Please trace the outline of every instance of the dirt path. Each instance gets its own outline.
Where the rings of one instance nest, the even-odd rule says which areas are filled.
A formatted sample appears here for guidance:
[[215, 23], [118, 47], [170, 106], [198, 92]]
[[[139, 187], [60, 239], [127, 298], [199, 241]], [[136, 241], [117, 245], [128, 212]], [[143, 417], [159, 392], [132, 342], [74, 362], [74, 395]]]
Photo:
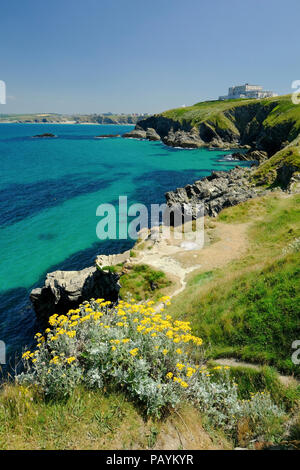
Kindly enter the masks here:
[[[193, 245], [193, 249], [187, 249], [187, 245], [180, 240], [163, 238], [156, 240], [147, 239], [143, 241], [143, 249], [136, 251], [137, 256], [134, 260], [135, 263], [143, 263], [165, 272], [168, 275], [175, 276], [179, 281], [180, 287], [171, 293], [171, 297], [177, 295], [185, 289], [186, 285], [186, 275], [196, 270], [205, 272], [219, 268], [238, 258], [245, 253], [248, 247], [247, 233], [248, 223], [240, 224], [227, 224], [219, 222], [214, 222], [213, 238], [218, 241], [206, 243], [202, 249], [198, 247], [193, 240], [194, 235], [191, 231], [188, 235], [188, 248]], [[207, 230], [211, 233], [211, 228]]]
[[[214, 362], [224, 366], [235, 367], [239, 366], [242, 367], [250, 368], [256, 370], [260, 370], [262, 366], [258, 364], [255, 364], [242, 361], [239, 361], [233, 358], [223, 358], [219, 359], [215, 359]], [[291, 385], [299, 385], [299, 381], [294, 377], [292, 376], [282, 375], [278, 373], [278, 378], [279, 380], [282, 384], [283, 385], [287, 387]]]

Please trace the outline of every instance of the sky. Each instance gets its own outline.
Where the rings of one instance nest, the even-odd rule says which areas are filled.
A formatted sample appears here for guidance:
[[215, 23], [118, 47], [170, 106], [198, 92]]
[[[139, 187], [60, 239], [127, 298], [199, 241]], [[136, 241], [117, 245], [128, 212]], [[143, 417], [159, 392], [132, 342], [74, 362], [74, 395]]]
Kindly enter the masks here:
[[200, 101], [215, 99], [226, 93], [229, 86], [246, 83], [257, 84], [281, 94], [292, 93], [291, 82], [300, 79], [300, 30], [299, 26], [300, 10], [300, 0], [163, 0], [57, 0], [48, 2], [37, 0], [13, 0], [0, 3], [0, 80], [6, 81], [7, 103], [0, 105], [0, 113], [99, 113], [103, 112], [128, 113], [154, 113], [184, 105], [190, 105]]

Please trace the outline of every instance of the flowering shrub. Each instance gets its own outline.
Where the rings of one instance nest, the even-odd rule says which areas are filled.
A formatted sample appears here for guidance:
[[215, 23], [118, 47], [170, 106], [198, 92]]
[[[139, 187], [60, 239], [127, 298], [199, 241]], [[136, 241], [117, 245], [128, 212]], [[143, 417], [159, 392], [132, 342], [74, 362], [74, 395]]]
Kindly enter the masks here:
[[[193, 355], [202, 344], [202, 339], [191, 334], [190, 322], [175, 321], [163, 311], [169, 303], [169, 296], [160, 298], [161, 303], [154, 308], [153, 301], [138, 304], [133, 301], [120, 301], [116, 307], [103, 299], [92, 300], [84, 303], [75, 310], [71, 310], [65, 315], [53, 315], [49, 320], [49, 326], [44, 335], [37, 333], [37, 348], [35, 352], [26, 351], [23, 355], [26, 371], [17, 377], [20, 382], [34, 384], [41, 388], [46, 395], [53, 397], [67, 396], [76, 385], [83, 384], [89, 388], [103, 388], [107, 385], [121, 387], [134, 399], [144, 405], [148, 414], [159, 416], [164, 407], [174, 407], [181, 401], [185, 399], [194, 404], [207, 414], [214, 422], [232, 430], [238, 418], [249, 411], [250, 404], [238, 399], [236, 385], [230, 381], [225, 367], [218, 366], [209, 371], [204, 365], [194, 363]], [[272, 403], [271, 411], [280, 415], [280, 410]], [[259, 404], [255, 402], [257, 410], [264, 399], [258, 398]], [[218, 372], [218, 381], [214, 377], [214, 371]], [[262, 415], [259, 411], [258, 418]]]

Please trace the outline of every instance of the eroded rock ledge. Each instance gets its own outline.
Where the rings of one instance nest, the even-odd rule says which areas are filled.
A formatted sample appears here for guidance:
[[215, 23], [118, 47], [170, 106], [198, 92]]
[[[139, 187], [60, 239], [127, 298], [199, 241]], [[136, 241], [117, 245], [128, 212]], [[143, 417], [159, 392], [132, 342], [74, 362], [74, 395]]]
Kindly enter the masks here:
[[119, 299], [118, 298], [120, 287], [118, 274], [98, 269], [95, 265], [79, 271], [55, 271], [47, 274], [44, 286], [41, 288], [36, 288], [31, 291], [30, 298], [39, 321], [45, 326], [50, 316], [55, 313], [63, 314], [72, 308], [77, 308], [80, 303], [91, 298], [103, 298], [115, 302]]
[[204, 215], [215, 216], [224, 208], [236, 205], [249, 199], [256, 197], [264, 192], [253, 186], [250, 182], [251, 169], [247, 168], [237, 167], [228, 172], [222, 171], [215, 171], [209, 176], [203, 179], [196, 181], [192, 184], [189, 184], [182, 188], [178, 188], [174, 191], [167, 192], [165, 195], [167, 203], [170, 206], [183, 208], [183, 204], [195, 204], [204, 203]]

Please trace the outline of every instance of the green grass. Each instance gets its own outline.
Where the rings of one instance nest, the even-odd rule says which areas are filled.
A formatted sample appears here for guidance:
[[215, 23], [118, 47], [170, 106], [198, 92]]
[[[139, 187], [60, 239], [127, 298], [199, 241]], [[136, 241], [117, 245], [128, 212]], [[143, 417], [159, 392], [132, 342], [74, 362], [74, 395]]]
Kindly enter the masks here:
[[300, 133], [300, 106], [294, 105], [291, 100], [291, 95], [286, 95], [278, 97], [261, 99], [244, 99], [217, 101], [211, 101], [199, 102], [194, 105], [183, 108], [176, 108], [163, 112], [162, 116], [181, 122], [189, 122], [192, 126], [199, 125], [199, 123], [207, 121], [218, 123], [221, 128], [229, 128], [236, 129], [236, 122], [233, 111], [237, 108], [250, 109], [254, 107], [260, 108], [260, 113], [263, 109], [267, 115], [264, 121], [265, 125], [271, 127], [275, 125], [290, 122], [294, 122], [294, 133], [291, 134], [291, 141]]
[[251, 361], [255, 360], [264, 363], [275, 365], [281, 370], [299, 373], [299, 368], [291, 363], [291, 342], [300, 336], [299, 312], [300, 298], [299, 286], [300, 282], [300, 274], [299, 257], [291, 255], [273, 263], [264, 269], [241, 275], [228, 286], [225, 282], [219, 285], [220, 289], [214, 291], [204, 297], [195, 311], [194, 328], [198, 335], [202, 336], [205, 342], [216, 346], [214, 350], [216, 356], [221, 354], [223, 346], [230, 346], [232, 355]]
[[[214, 448], [213, 439], [202, 427], [202, 417], [198, 410], [185, 403], [182, 404], [176, 413], [172, 412], [159, 420], [145, 417], [137, 406], [126, 398], [122, 392], [99, 390], [93, 391], [78, 387], [67, 400], [47, 401], [33, 389], [11, 384], [5, 384], [0, 391], [0, 450], [7, 450], [113, 450], [145, 449], [152, 448], [157, 444], [159, 449], [168, 442], [176, 448], [180, 449], [180, 438], [189, 446], [204, 445], [206, 449]], [[224, 449], [232, 448], [231, 442], [225, 438], [223, 433], [214, 430], [218, 447]]]
[[127, 273], [121, 276], [120, 281], [121, 286], [120, 293], [121, 298], [125, 299], [128, 294], [132, 295], [137, 301], [151, 299], [156, 300], [166, 293], [166, 289], [171, 286], [171, 282], [162, 271], [156, 270], [144, 264], [131, 265], [131, 267]]
[[[19, 386], [7, 385], [0, 393], [0, 449], [77, 449], [114, 448], [114, 444], [119, 448], [130, 448], [132, 439], [145, 447], [147, 443], [146, 437], [140, 434], [140, 428], [143, 428], [143, 420], [132, 403], [128, 402], [121, 393], [104, 394], [96, 391], [89, 391], [78, 388], [69, 399], [62, 401], [56, 401], [48, 402], [36, 394], [34, 390]], [[126, 433], [122, 431], [125, 425]]]
[[282, 150], [278, 152], [265, 162], [261, 165], [255, 171], [252, 176], [252, 180], [258, 185], [264, 185], [269, 186], [277, 183], [282, 186], [284, 186], [283, 182], [278, 179], [278, 169], [284, 165], [288, 165], [294, 167], [296, 171], [300, 171], [300, 137], [297, 137], [291, 144], [287, 146]]
[[[207, 357], [235, 357], [249, 361], [272, 365], [281, 371], [300, 375], [299, 366], [294, 365], [291, 360], [292, 351], [291, 346], [293, 341], [300, 338], [300, 262], [299, 251], [284, 255], [283, 251], [288, 244], [300, 235], [300, 195], [295, 195], [288, 198], [281, 198], [277, 195], [270, 195], [264, 198], [253, 200], [223, 211], [218, 218], [221, 222], [232, 223], [252, 221], [248, 227], [249, 249], [246, 255], [232, 263], [225, 268], [216, 270], [207, 279], [207, 272], [191, 276], [186, 291], [175, 298], [169, 310], [175, 316], [191, 321], [195, 334], [203, 338]], [[257, 210], [256, 220], [254, 215]]]

